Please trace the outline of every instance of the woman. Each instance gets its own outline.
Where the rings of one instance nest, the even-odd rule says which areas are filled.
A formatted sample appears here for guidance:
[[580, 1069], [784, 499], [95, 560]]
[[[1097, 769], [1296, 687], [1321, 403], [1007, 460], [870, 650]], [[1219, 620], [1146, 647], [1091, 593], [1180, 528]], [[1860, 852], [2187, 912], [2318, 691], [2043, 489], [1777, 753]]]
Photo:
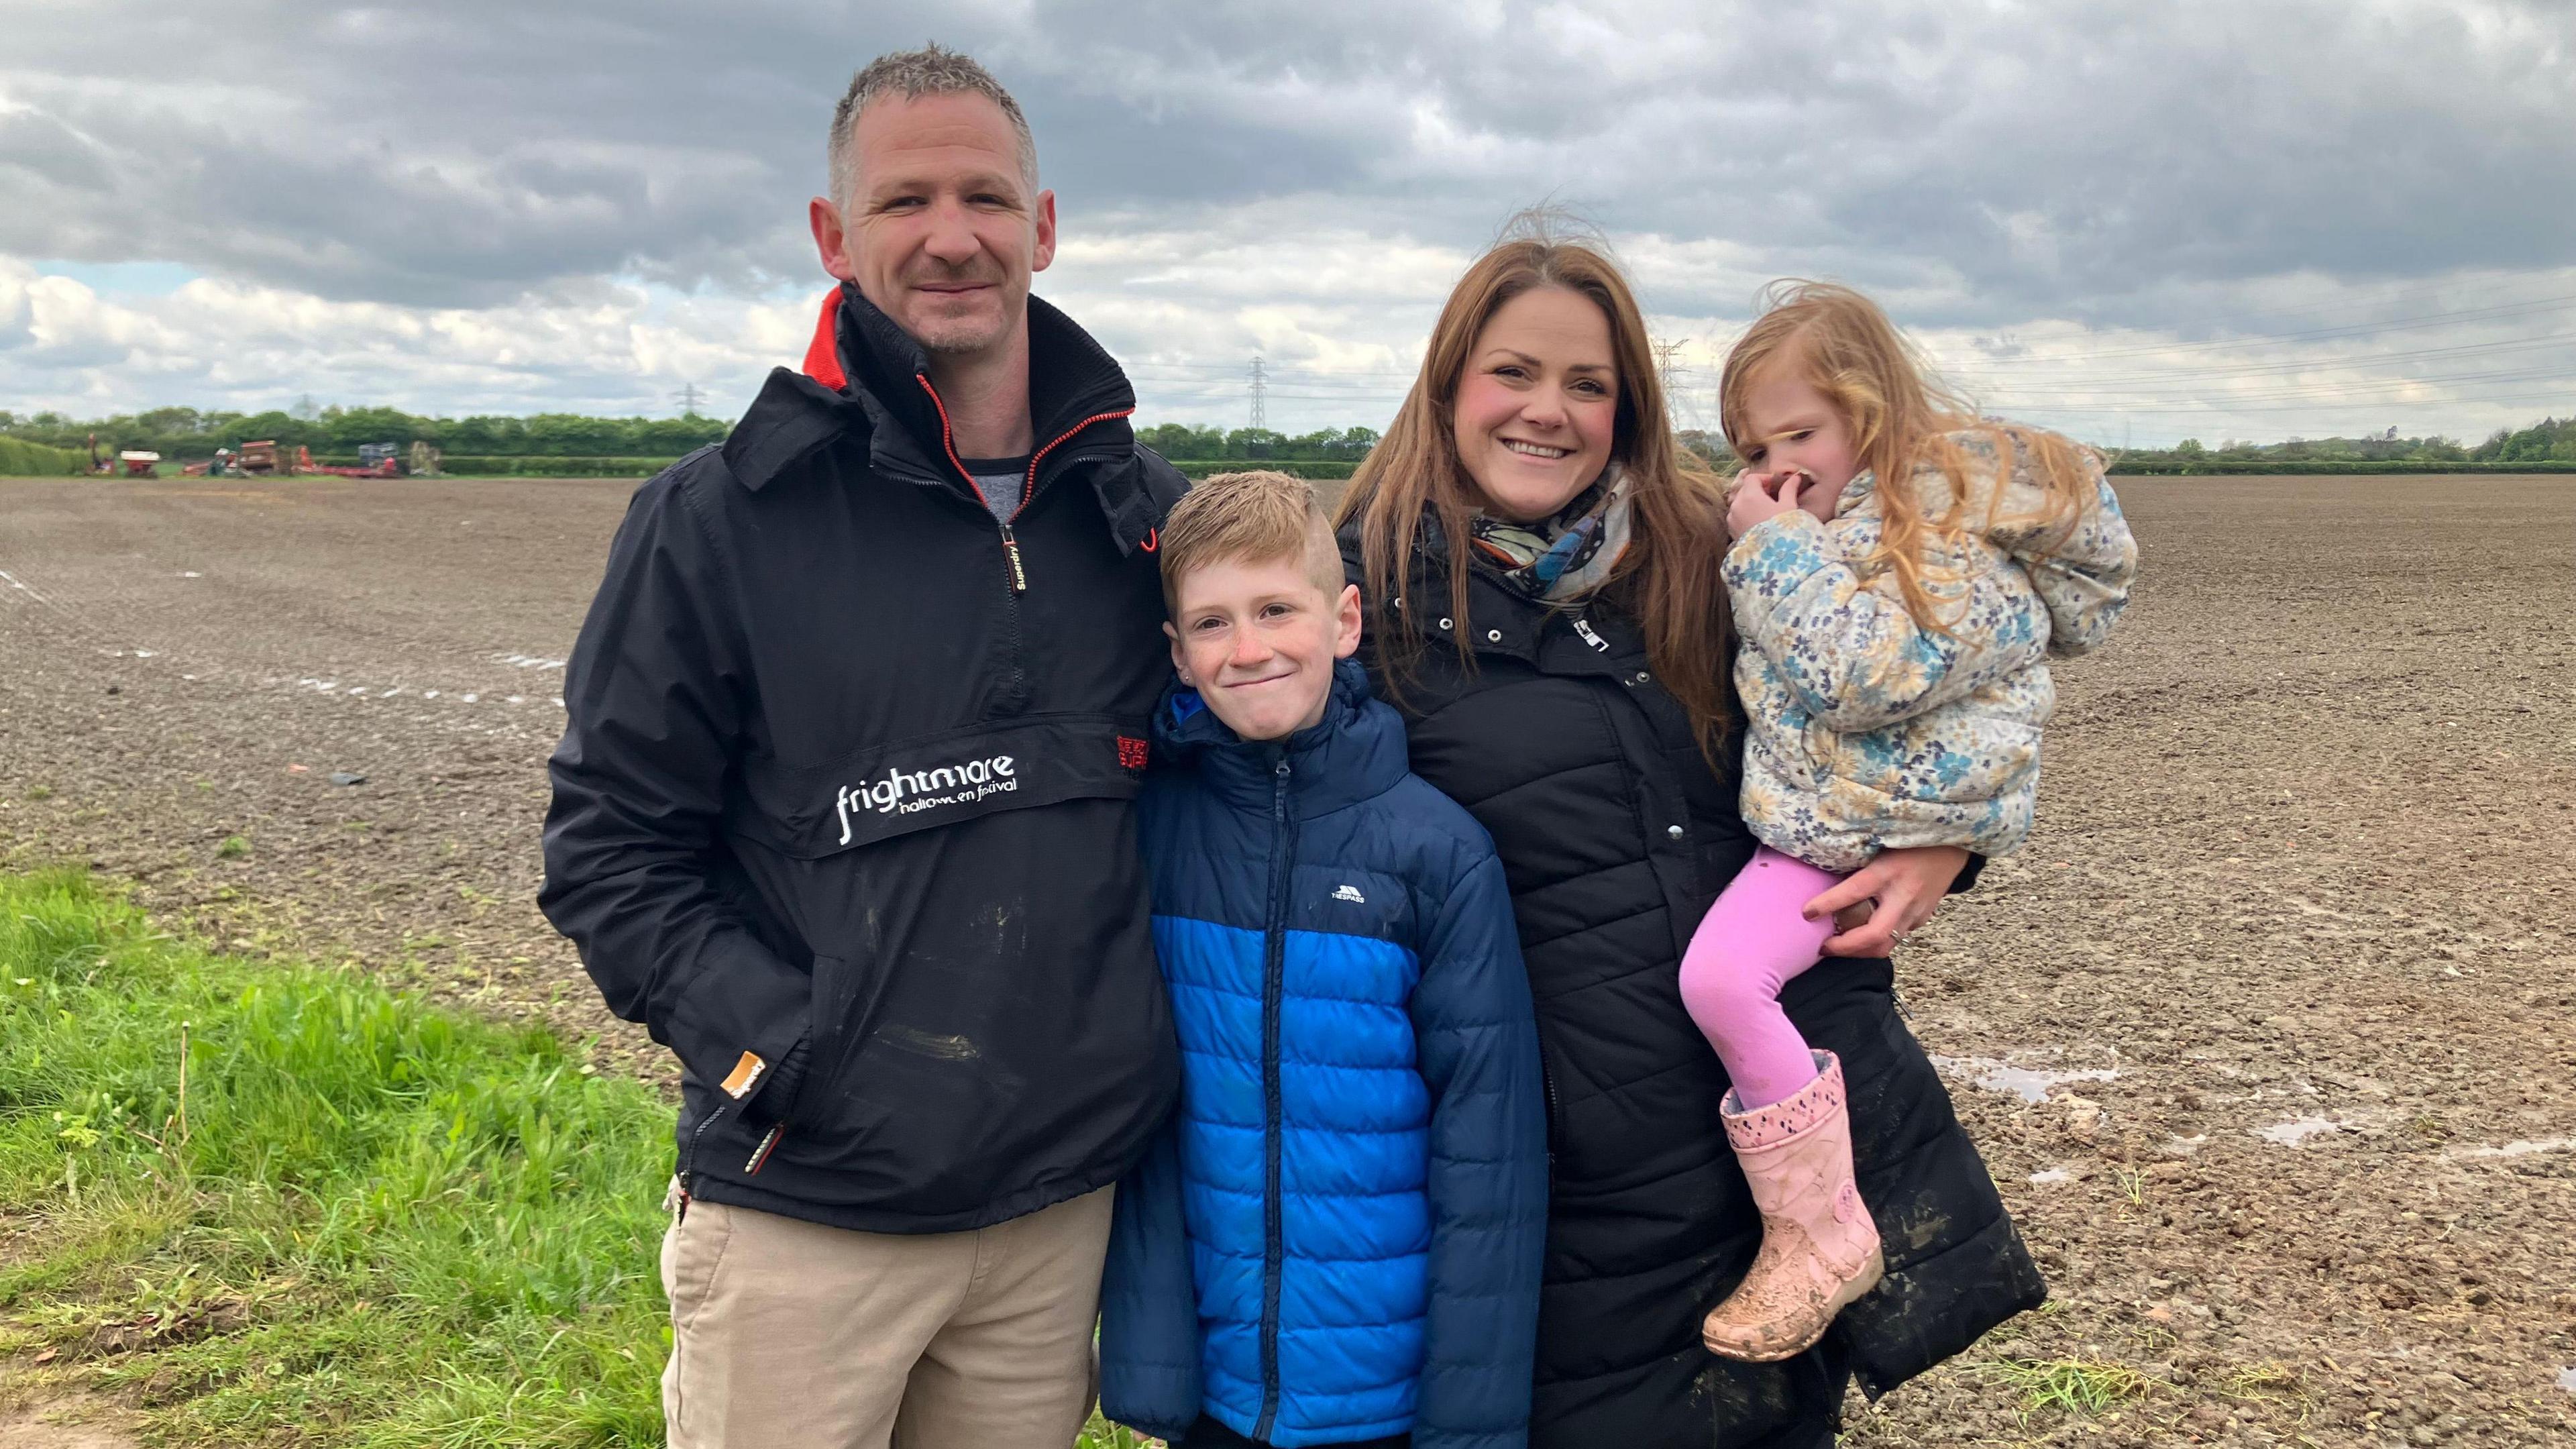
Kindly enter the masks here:
[[1472, 266], [1445, 306], [1404, 409], [1356, 476], [1339, 515], [1345, 565], [1369, 604], [1367, 659], [1383, 693], [1408, 718], [1413, 769], [1467, 807], [1494, 837], [1512, 889], [1547, 1065], [1552, 1175], [1532, 1444], [1634, 1448], [1802, 1449], [1831, 1443], [1850, 1375], [1875, 1396], [2042, 1299], [2045, 1289], [1922, 1050], [1897, 1018], [1886, 946], [1923, 921], [1969, 859], [1950, 849], [1887, 852], [1826, 899], [1828, 908], [1877, 899], [1868, 922], [1826, 944], [1841, 954], [1794, 981], [1781, 1000], [1811, 1045], [1840, 1055], [1848, 1085], [1861, 1187], [1888, 1245], [1885, 1285], [1845, 1310], [1817, 1349], [1779, 1364], [1720, 1360], [1701, 1347], [1701, 1319], [1743, 1276], [1760, 1242], [1761, 1224], [1718, 1117], [1728, 1080], [1677, 994], [1677, 963], [1703, 913], [1756, 846], [1739, 816], [1718, 493], [1712, 476], [1676, 450], [1641, 316], [1625, 281], [1597, 247], [1532, 234], [1505, 241]]

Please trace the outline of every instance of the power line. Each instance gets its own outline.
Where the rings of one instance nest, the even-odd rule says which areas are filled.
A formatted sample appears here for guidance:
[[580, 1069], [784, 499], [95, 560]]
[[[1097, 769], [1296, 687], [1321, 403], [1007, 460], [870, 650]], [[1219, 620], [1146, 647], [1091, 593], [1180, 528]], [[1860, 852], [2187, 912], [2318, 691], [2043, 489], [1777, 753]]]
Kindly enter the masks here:
[[2225, 311], [2167, 318], [2160, 325], [2169, 331], [2194, 326], [2235, 327], [2259, 319], [2284, 319], [2345, 312], [2364, 306], [2396, 304], [2419, 296], [2434, 300], [2446, 293], [2480, 294], [2529, 285], [2529, 278], [2509, 276], [2476, 281], [2444, 282], [2409, 281], [2351, 290], [2333, 300], [2283, 307], [2230, 307]]
[[[2115, 393], [2106, 398], [2101, 393], [2074, 389], [2044, 393], [2037, 396], [2084, 400], [2086, 404], [2145, 406], [2185, 403], [2220, 406], [2241, 402], [2292, 401], [2340, 402], [2358, 397], [2387, 396], [2391, 405], [2412, 405], [2435, 401], [2476, 402], [2478, 398], [2407, 398], [2393, 395], [2409, 390], [2440, 389], [2471, 383], [2563, 383], [2576, 390], [2576, 369], [2558, 367], [2362, 382], [2328, 383], [2233, 393], [2185, 389], [2145, 393]], [[2032, 392], [2003, 393], [2003, 399], [2032, 397]]]
[[[2170, 343], [2087, 351], [2085, 356], [2092, 358], [2189, 353], [2247, 348], [2267, 343], [2322, 340], [2420, 328], [2544, 315], [2576, 308], [2576, 293], [2516, 303], [2394, 320], [2194, 343]], [[1989, 367], [2028, 367], [2062, 365], [2062, 360], [2046, 358], [2001, 358], [1980, 364]]]
[[[2576, 332], [2533, 338], [2510, 339], [2390, 352], [2350, 358], [2331, 358], [2213, 366], [2193, 365], [2188, 371], [2156, 373], [2132, 372], [2101, 376], [2081, 376], [2070, 379], [2092, 387], [2168, 384], [2183, 380], [2231, 377], [2253, 377], [2266, 374], [2351, 370], [2427, 359], [2576, 346]], [[2088, 358], [2076, 356], [2058, 360], [2058, 370], [2078, 374]], [[1974, 369], [1947, 368], [1952, 380], [1967, 380], [1980, 374]]]
[[[2424, 400], [2358, 399], [2349, 401], [2318, 400], [2278, 404], [2239, 405], [2215, 403], [2189, 407], [2127, 407], [2025, 403], [2005, 405], [2014, 413], [2035, 416], [2055, 414], [2165, 416], [2208, 416], [2220, 414], [2301, 412], [2310, 414], [2344, 412], [2382, 411], [2395, 407], [2419, 407], [2428, 405]], [[2511, 403], [2576, 404], [2576, 387], [2551, 392], [2441, 400], [2451, 406], [2490, 406]]]

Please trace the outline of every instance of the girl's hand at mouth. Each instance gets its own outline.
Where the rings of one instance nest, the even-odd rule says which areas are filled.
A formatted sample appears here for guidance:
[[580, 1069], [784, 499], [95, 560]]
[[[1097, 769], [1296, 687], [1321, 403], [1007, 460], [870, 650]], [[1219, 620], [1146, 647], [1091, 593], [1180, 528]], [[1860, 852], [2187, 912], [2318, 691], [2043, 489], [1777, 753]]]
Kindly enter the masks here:
[[1792, 469], [1777, 473], [1762, 473], [1747, 469], [1739, 474], [1732, 492], [1727, 518], [1731, 538], [1741, 538], [1755, 526], [1773, 517], [1800, 509], [1800, 491], [1814, 485], [1814, 479], [1802, 470]]

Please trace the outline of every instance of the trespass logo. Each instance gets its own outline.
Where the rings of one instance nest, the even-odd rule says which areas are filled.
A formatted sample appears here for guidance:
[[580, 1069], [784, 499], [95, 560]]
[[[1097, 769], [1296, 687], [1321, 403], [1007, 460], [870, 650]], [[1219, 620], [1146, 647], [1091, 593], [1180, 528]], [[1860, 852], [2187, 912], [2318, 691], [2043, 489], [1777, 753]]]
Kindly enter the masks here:
[[840, 787], [835, 800], [841, 828], [839, 843], [847, 846], [853, 838], [852, 812], [873, 810], [881, 814], [908, 814], [952, 804], [969, 803], [1018, 788], [1014, 757], [1007, 754], [916, 772], [892, 770], [881, 780]]

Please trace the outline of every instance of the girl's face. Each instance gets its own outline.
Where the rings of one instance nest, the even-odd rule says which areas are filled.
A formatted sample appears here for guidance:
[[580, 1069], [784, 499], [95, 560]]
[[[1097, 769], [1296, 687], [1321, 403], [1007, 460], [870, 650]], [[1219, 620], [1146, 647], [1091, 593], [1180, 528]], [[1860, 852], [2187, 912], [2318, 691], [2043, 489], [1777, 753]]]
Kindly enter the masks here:
[[1453, 439], [1461, 464], [1491, 513], [1520, 523], [1538, 522], [1560, 510], [1604, 471], [1614, 440], [1619, 388], [1608, 317], [1588, 297], [1560, 287], [1537, 287], [1512, 298], [1492, 315], [1478, 334], [1453, 398]]
[[1823, 517], [1830, 517], [1833, 503], [1858, 469], [1850, 426], [1839, 409], [1802, 377], [1796, 366], [1779, 366], [1747, 389], [1742, 446], [1748, 468], [1769, 475], [1797, 469], [1811, 476], [1817, 486], [1801, 493], [1801, 502]]

